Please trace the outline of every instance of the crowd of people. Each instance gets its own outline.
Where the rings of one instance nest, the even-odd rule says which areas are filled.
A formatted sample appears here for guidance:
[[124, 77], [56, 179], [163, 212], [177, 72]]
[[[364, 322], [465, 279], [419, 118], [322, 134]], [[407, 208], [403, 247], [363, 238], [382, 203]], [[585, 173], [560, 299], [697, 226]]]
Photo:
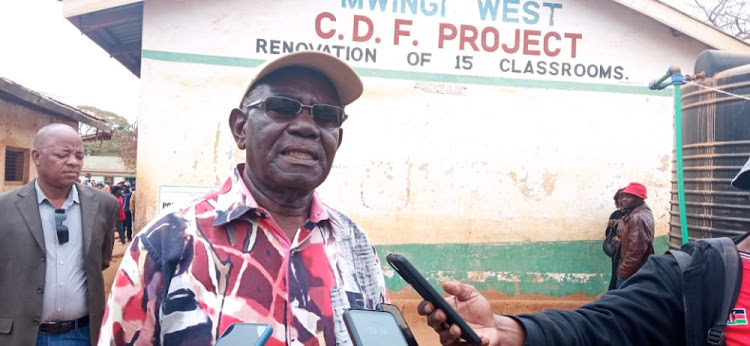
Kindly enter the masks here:
[[[351, 341], [342, 314], [349, 308], [373, 309], [390, 301], [378, 255], [364, 230], [343, 213], [324, 203], [315, 190], [327, 179], [343, 137], [346, 107], [361, 96], [364, 87], [356, 72], [340, 59], [321, 52], [297, 52], [276, 58], [257, 68], [226, 119], [237, 148], [246, 152], [244, 162], [234, 167], [221, 187], [180, 208], [160, 214], [138, 233], [132, 231], [135, 197], [130, 182], [93, 182], [89, 173], [79, 180], [84, 156], [82, 140], [74, 128], [60, 124], [47, 125], [37, 132], [31, 156], [39, 176], [27, 185], [0, 195], [0, 345], [147, 345], [212, 345], [235, 322], [265, 323], [274, 327], [268, 345], [350, 345]], [[722, 312], [718, 307], [731, 293], [737, 312], [750, 302], [750, 275], [740, 276], [735, 290], [725, 284], [724, 256], [702, 242], [684, 244], [682, 251], [693, 258], [686, 270], [672, 255], [653, 256], [654, 222], [645, 185], [633, 182], [616, 192], [614, 199], [617, 210], [609, 217], [604, 247], [612, 261], [611, 290], [595, 301], [573, 311], [550, 310], [537, 314], [510, 316], [494, 314], [488, 301], [473, 286], [457, 282], [442, 283], [450, 304], [479, 333], [484, 345], [703, 345]], [[448, 324], [445, 313], [425, 301], [417, 308], [445, 345], [462, 345], [459, 327]], [[116, 230], [126, 250], [105, 304], [102, 271], [109, 265]], [[730, 346], [750, 344], [750, 334], [746, 325], [724, 323], [720, 340]], [[744, 254], [740, 273], [750, 273], [750, 243], [745, 236], [735, 238], [730, 252]], [[732, 183], [740, 189], [750, 189], [750, 161]]]
[[116, 225], [116, 229], [119, 236], [119, 239], [122, 245], [132, 241], [133, 231], [133, 216], [135, 213], [135, 200], [134, 187], [130, 181], [126, 180], [122, 180], [113, 186], [111, 180], [101, 181], [93, 181], [90, 173], [85, 173], [84, 178], [78, 180], [79, 184], [106, 191], [116, 197], [120, 205], [120, 211]]

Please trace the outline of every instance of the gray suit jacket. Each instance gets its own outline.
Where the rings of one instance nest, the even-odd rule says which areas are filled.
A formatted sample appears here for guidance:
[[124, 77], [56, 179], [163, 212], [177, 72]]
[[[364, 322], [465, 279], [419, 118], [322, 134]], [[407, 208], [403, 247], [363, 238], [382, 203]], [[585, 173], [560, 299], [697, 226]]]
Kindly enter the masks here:
[[[46, 267], [46, 257], [44, 237], [39, 211], [34, 181], [26, 185], [0, 195], [0, 345], [19, 346], [35, 345], [42, 309]], [[113, 245], [115, 224], [119, 214], [119, 203], [115, 197], [103, 191], [77, 184], [81, 209], [85, 260], [85, 270], [87, 277], [89, 315], [92, 345], [96, 343], [98, 337], [105, 306], [103, 270], [109, 266]]]

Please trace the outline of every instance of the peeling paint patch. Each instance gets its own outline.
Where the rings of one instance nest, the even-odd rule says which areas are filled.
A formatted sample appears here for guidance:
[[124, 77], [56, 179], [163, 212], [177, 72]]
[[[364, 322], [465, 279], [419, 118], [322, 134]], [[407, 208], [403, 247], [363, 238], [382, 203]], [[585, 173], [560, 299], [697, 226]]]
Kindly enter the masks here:
[[415, 84], [414, 88], [428, 93], [432, 93], [450, 95], [464, 95], [466, 88], [465, 86], [448, 83], [427, 82], [419, 81]]
[[[595, 273], [558, 273], [550, 272], [546, 273], [532, 272], [521, 273], [523, 276], [533, 278], [530, 282], [537, 283], [542, 283], [552, 281], [560, 283], [563, 282], [568, 282], [587, 283], [592, 279], [597, 277], [601, 274]], [[466, 276], [469, 281], [474, 282], [486, 282], [490, 279], [503, 282], [510, 282], [514, 283], [521, 282], [521, 279], [518, 273], [508, 272], [482, 271], [468, 271]]]
[[213, 160], [214, 166], [216, 166], [218, 161], [219, 148], [221, 129], [221, 122], [217, 122], [217, 127], [215, 133], [215, 138], [213, 154]]
[[545, 171], [543, 177], [543, 188], [545, 192], [545, 196], [550, 196], [555, 189], [555, 183], [557, 179], [558, 175], [558, 174]]
[[515, 172], [512, 172], [508, 173], [508, 175], [514, 183], [518, 183], [518, 181], [517, 176]]
[[660, 158], [661, 165], [658, 169], [663, 172], [665, 172], [670, 169], [671, 163], [670, 156], [668, 155], [662, 155]]
[[541, 176], [535, 175], [530, 176], [528, 172], [523, 171], [520, 175], [514, 171], [507, 174], [515, 184], [521, 194], [530, 200], [539, 201], [546, 197], [551, 196], [555, 189], [558, 174], [550, 171], [544, 171]]
[[568, 282], [587, 283], [591, 280], [599, 276], [599, 274], [589, 273], [544, 273], [548, 278], [554, 280], [558, 282]]

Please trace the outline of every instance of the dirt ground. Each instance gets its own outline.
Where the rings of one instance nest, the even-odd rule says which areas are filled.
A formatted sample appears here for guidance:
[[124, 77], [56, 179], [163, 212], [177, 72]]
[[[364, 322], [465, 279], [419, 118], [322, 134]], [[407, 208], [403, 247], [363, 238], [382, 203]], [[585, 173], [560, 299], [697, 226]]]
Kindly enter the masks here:
[[126, 249], [126, 247], [130, 245], [128, 242], [124, 247], [120, 242], [116, 234], [115, 238], [115, 242], [109, 268], [103, 272], [105, 287], [105, 297], [109, 297], [110, 289], [114, 280], [114, 277], [118, 269], [124, 253]]
[[[555, 299], [550, 297], [528, 296], [517, 298], [510, 298], [497, 294], [487, 293], [492, 304], [494, 312], [505, 314], [532, 313], [548, 309], [574, 309], [592, 300], [590, 297], [576, 296]], [[413, 292], [391, 292], [391, 298], [393, 304], [399, 307], [419, 344], [428, 346], [440, 344], [437, 336], [433, 330], [427, 326], [424, 318], [416, 313], [416, 306], [422, 300]], [[116, 238], [110, 267], [104, 273], [106, 297], [108, 296], [114, 277], [126, 248]], [[131, 245], [127, 242], [126, 246]]]

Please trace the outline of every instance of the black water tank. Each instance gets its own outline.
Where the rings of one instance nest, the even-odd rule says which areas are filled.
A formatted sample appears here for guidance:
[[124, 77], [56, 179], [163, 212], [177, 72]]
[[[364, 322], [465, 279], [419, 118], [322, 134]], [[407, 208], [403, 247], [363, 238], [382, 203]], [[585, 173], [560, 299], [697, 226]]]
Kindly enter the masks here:
[[[715, 91], [694, 85], [682, 86], [682, 112], [683, 158], [687, 219], [690, 239], [706, 238], [735, 235], [750, 231], [750, 205], [748, 192], [739, 190], [731, 186], [730, 182], [750, 156], [750, 101], [720, 93]], [[697, 82], [701, 85], [750, 98], [750, 64], [717, 73], [713, 77]], [[679, 212], [676, 170], [673, 164], [670, 218], [669, 245], [672, 249], [682, 245]]]
[[713, 78], [715, 74], [729, 69], [750, 64], [750, 54], [746, 53], [739, 53], [715, 50], [705, 50], [697, 57], [694, 69], [694, 73], [697, 74], [701, 72], [705, 72], [707, 77]]

